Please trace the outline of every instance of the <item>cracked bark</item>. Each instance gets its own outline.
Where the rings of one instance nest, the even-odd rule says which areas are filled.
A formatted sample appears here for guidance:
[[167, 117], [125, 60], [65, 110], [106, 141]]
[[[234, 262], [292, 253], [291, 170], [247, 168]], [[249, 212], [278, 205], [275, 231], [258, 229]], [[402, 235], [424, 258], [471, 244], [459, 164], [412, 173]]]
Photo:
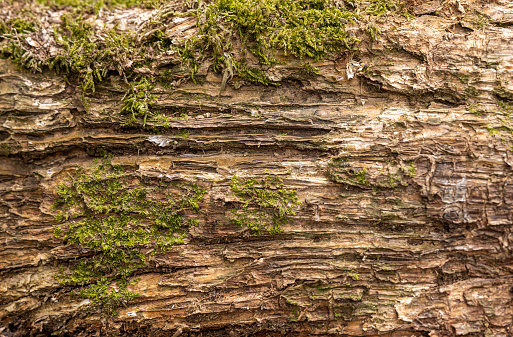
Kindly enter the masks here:
[[[52, 72], [30, 73], [5, 60], [0, 60], [0, 179], [0, 335], [92, 335], [97, 334], [195, 336], [279, 336], [283, 335], [342, 336], [512, 336], [513, 307], [512, 222], [513, 188], [511, 138], [504, 128], [506, 114], [495, 103], [513, 98], [512, 8], [510, 2], [467, 2], [447, 1], [418, 8], [416, 19], [384, 23], [379, 42], [364, 41], [358, 54], [319, 62], [320, 76], [313, 78], [302, 74], [300, 61], [291, 59], [268, 70], [268, 76], [282, 85], [274, 88], [251, 85], [234, 77], [218, 98], [222, 77], [202, 67], [199, 86], [187, 80], [172, 88], [156, 87], [156, 109], [186, 108], [191, 119], [172, 121], [169, 130], [157, 135], [140, 127], [123, 128], [118, 125], [124, 81], [112, 74], [88, 99], [89, 110], [85, 111], [76, 88]], [[195, 181], [208, 188], [200, 224], [193, 228], [186, 243], [153, 258], [133, 289], [142, 294], [114, 317], [82, 311], [87, 301], [69, 296], [73, 288], [59, 285], [53, 277], [59, 267], [83, 252], [53, 237], [54, 218], [51, 209], [56, 187], [75, 164], [90, 166], [102, 148], [114, 154], [114, 160], [139, 176]], [[303, 206], [281, 235], [256, 237], [228, 222], [227, 215], [234, 201], [229, 188], [231, 175], [262, 176], [268, 172], [282, 176], [286, 187], [296, 189]], [[457, 4], [481, 9], [492, 18], [490, 25], [474, 31], [463, 27]], [[468, 111], [468, 99], [479, 101], [480, 116]], [[354, 174], [366, 169], [365, 183], [357, 181]], [[432, 7], [446, 16], [422, 15], [423, 11], [433, 13]], [[190, 130], [187, 139], [176, 135], [183, 129]], [[490, 135], [489, 127], [502, 128], [498, 135]], [[348, 68], [356, 74], [348, 80]], [[126, 16], [141, 15], [127, 10]]]

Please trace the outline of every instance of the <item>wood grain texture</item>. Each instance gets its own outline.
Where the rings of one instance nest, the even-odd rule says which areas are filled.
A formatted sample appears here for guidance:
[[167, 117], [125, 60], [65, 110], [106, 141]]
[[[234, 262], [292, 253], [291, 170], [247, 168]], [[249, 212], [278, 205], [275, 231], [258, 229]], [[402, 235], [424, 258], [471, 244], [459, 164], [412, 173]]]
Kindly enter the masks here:
[[[52, 72], [32, 73], [0, 59], [0, 217], [0, 336], [89, 335], [175, 336], [513, 336], [513, 154], [508, 115], [496, 103], [513, 99], [513, 8], [509, 1], [442, 1], [437, 10], [442, 16], [426, 15], [382, 23], [379, 41], [363, 41], [359, 52], [317, 62], [321, 75], [312, 78], [302, 72], [301, 61], [282, 56], [287, 62], [266, 70], [269, 78], [282, 84], [278, 87], [256, 86], [235, 77], [219, 96], [222, 76], [200, 67], [199, 85], [188, 80], [186, 71], [173, 87], [155, 87], [156, 109], [169, 114], [176, 107], [184, 108], [190, 118], [171, 120], [169, 129], [156, 133], [149, 128], [121, 126], [120, 117], [124, 83], [113, 73], [86, 98], [87, 112], [74, 85]], [[199, 226], [193, 227], [185, 243], [164, 254], [154, 256], [132, 289], [142, 294], [114, 317], [82, 310], [89, 301], [69, 296], [74, 288], [61, 286], [53, 277], [60, 267], [86, 252], [66, 245], [53, 236], [54, 215], [51, 209], [58, 185], [76, 165], [90, 167], [103, 149], [111, 153], [115, 162], [143, 179], [181, 180], [195, 182], [207, 189]], [[252, 236], [246, 229], [229, 224], [229, 210], [237, 203], [230, 190], [230, 177], [261, 177], [269, 173], [281, 176], [287, 188], [296, 189], [302, 207], [279, 235]], [[491, 24], [476, 30], [465, 28], [465, 17], [458, 6], [468, 12], [478, 8], [491, 17]], [[104, 24], [122, 18], [130, 30], [130, 15], [147, 20], [138, 10], [117, 11], [99, 18]], [[356, 172], [366, 170], [365, 183], [355, 181]], [[193, 24], [176, 30], [177, 35], [195, 29]], [[478, 102], [479, 115], [469, 109], [471, 102]], [[190, 131], [187, 138], [179, 136], [181, 129]], [[416, 12], [432, 11], [425, 5]]]

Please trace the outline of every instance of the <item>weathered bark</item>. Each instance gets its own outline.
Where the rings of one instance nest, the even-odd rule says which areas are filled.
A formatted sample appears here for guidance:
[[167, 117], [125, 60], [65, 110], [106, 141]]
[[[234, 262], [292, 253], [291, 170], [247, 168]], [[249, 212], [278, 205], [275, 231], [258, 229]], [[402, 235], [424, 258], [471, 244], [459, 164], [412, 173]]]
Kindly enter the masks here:
[[[125, 89], [121, 77], [113, 75], [96, 87], [96, 93], [86, 98], [87, 112], [82, 103], [81, 93], [54, 72], [30, 73], [5, 60], [0, 60], [0, 178], [0, 279], [0, 335], [92, 335], [96, 334], [194, 336], [284, 335], [347, 336], [513, 336], [513, 191], [511, 138], [508, 115], [495, 104], [513, 98], [513, 8], [510, 1], [481, 2], [447, 1], [417, 6], [417, 17], [381, 23], [381, 37], [377, 42], [363, 41], [359, 52], [320, 62], [320, 75], [312, 78], [302, 73], [301, 61], [292, 59], [267, 71], [269, 77], [282, 85], [278, 87], [254, 86], [235, 77], [218, 97], [222, 76], [200, 67], [199, 85], [187, 80], [172, 88], [156, 87], [157, 110], [185, 107], [191, 118], [172, 121], [169, 129], [158, 135], [143, 127], [120, 127], [118, 114]], [[142, 295], [114, 316], [82, 310], [89, 302], [69, 295], [74, 288], [60, 285], [52, 276], [83, 252], [53, 237], [54, 213], [51, 208], [57, 185], [65, 179], [75, 164], [88, 167], [103, 149], [113, 154], [113, 160], [142, 177], [194, 181], [207, 188], [200, 224], [192, 229], [186, 243], [153, 258], [132, 288]], [[267, 172], [281, 176], [287, 188], [297, 190], [302, 206], [280, 235], [251, 236], [247, 230], [231, 224], [227, 216], [237, 199], [230, 194], [230, 178], [235, 174], [243, 177], [262, 176]], [[474, 30], [465, 27], [465, 14], [477, 9], [491, 17], [490, 25]], [[190, 134], [185, 138], [176, 135], [185, 128]], [[125, 13], [140, 18], [139, 11]], [[356, 172], [366, 172], [359, 181]]]

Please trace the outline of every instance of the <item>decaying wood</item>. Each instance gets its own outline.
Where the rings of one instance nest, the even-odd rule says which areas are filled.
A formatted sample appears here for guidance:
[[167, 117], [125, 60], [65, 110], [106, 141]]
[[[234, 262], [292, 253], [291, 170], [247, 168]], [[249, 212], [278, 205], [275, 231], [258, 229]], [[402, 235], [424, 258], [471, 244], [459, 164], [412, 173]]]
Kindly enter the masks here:
[[[124, 84], [123, 78], [112, 73], [87, 99], [87, 112], [74, 85], [52, 72], [32, 73], [0, 59], [0, 197], [0, 336], [82, 335], [221, 336], [513, 336], [513, 152], [507, 113], [496, 104], [513, 98], [513, 7], [509, 1], [451, 1], [418, 4], [415, 18], [382, 23], [379, 41], [363, 41], [359, 52], [342, 54], [336, 59], [317, 62], [321, 74], [315, 78], [304, 74], [299, 60], [290, 59], [267, 70], [269, 78], [282, 84], [278, 87], [255, 86], [234, 77], [219, 95], [222, 77], [201, 67], [199, 85], [185, 78], [169, 88], [155, 87], [156, 109], [186, 108], [190, 118], [172, 121], [169, 129], [157, 135], [149, 129], [120, 127], [118, 119]], [[73, 288], [60, 285], [54, 278], [60, 267], [82, 253], [53, 236], [54, 214], [51, 209], [57, 185], [65, 179], [73, 165], [90, 166], [103, 149], [113, 154], [113, 161], [142, 177], [193, 181], [208, 189], [199, 226], [192, 228], [187, 242], [162, 255], [155, 255], [133, 289], [142, 295], [113, 317], [84, 310], [89, 301], [69, 296]], [[230, 192], [230, 179], [235, 173], [241, 177], [262, 176], [269, 173], [281, 176], [287, 188], [297, 190], [302, 207], [279, 235], [253, 236], [228, 221], [228, 212], [236, 201]], [[477, 30], [465, 27], [465, 12], [478, 9], [491, 18], [490, 24]], [[115, 14], [145, 18], [140, 12], [128, 10]], [[366, 171], [365, 182], [354, 181], [354, 172]], [[190, 132], [187, 138], [176, 136], [183, 128]]]

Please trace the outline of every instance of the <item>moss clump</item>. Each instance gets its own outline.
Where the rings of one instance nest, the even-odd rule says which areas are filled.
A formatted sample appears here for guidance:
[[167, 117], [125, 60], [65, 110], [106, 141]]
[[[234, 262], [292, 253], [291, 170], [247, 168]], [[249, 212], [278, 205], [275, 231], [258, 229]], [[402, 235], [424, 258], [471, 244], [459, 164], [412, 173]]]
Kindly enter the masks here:
[[365, 8], [365, 12], [370, 15], [379, 17], [386, 14], [391, 12], [396, 13], [400, 13], [402, 14], [406, 12], [405, 8], [406, 4], [406, 1], [388, 0], [371, 0]]
[[124, 106], [121, 110], [122, 114], [126, 113], [131, 114], [126, 124], [131, 125], [137, 121], [138, 117], [143, 118], [143, 126], [147, 125], [146, 124], [147, 117], [152, 115], [150, 108], [156, 100], [155, 96], [151, 94], [151, 90], [155, 87], [147, 77], [142, 77], [141, 79], [131, 84], [123, 99]]
[[189, 134], [189, 130], [181, 130], [177, 135], [177, 137], [181, 138], [186, 139], [188, 138], [190, 133]]
[[90, 23], [81, 17], [75, 18], [70, 15], [63, 15], [61, 25], [54, 27], [55, 41], [60, 48], [55, 49], [55, 54], [36, 52], [27, 42], [34, 32], [38, 32], [40, 28], [36, 22], [17, 19], [0, 25], [0, 30], [10, 32], [2, 34], [6, 40], [3, 44], [2, 52], [15, 61], [30, 69], [41, 72], [45, 67], [53, 69], [58, 73], [63, 72], [71, 78], [78, 78], [78, 84], [84, 95], [95, 91], [96, 85], [104, 80], [112, 71], [116, 71], [127, 82], [127, 91], [123, 99], [123, 106], [120, 113], [129, 115], [126, 125], [132, 125], [140, 118], [145, 126], [147, 117], [151, 115], [149, 107], [156, 101], [156, 97], [150, 93], [154, 86], [152, 77], [143, 77], [133, 73], [132, 68], [141, 65], [140, 60], [150, 61], [152, 53], [147, 50], [152, 50], [151, 46], [145, 46], [137, 42], [135, 34], [129, 33], [118, 33], [115, 29], [96, 31]]
[[21, 14], [14, 18], [5, 22], [0, 20], [0, 34], [6, 34], [10, 32], [10, 31], [22, 33], [27, 32], [34, 32], [38, 30], [37, 21], [33, 18], [31, 14], [24, 11]]
[[316, 288], [318, 293], [326, 293], [332, 290], [333, 288], [330, 286], [323, 286], [322, 284], [318, 284], [314, 287]]
[[9, 42], [2, 48], [2, 52], [9, 54], [12, 59], [29, 69], [41, 72], [45, 66], [58, 72], [64, 70], [67, 74], [71, 73], [78, 76], [80, 86], [84, 92], [95, 90], [95, 83], [100, 82], [106, 77], [109, 71], [117, 71], [121, 75], [125, 75], [126, 69], [140, 53], [138, 48], [134, 43], [134, 35], [128, 33], [120, 34], [114, 29], [99, 33], [95, 32], [91, 24], [79, 17], [75, 19], [68, 15], [63, 15], [61, 25], [54, 28], [55, 41], [60, 46], [55, 55], [34, 50], [27, 42], [30, 33], [39, 30], [37, 22], [23, 22], [23, 30], [20, 26], [22, 21], [10, 22], [8, 26], [4, 25], [3, 30], [9, 30], [8, 34], [2, 35]]
[[8, 20], [0, 20], [0, 37], [6, 41], [0, 45], [0, 51], [3, 57], [7, 56], [17, 63], [27, 68], [41, 71], [41, 61], [36, 58], [34, 53], [28, 51], [28, 43], [26, 39], [30, 34], [40, 30], [38, 22], [31, 12], [24, 7], [17, 16]]
[[347, 275], [353, 279], [353, 280], [358, 281], [360, 278], [358, 274], [352, 270], [350, 271], [349, 271]]
[[368, 185], [369, 183], [366, 176], [367, 176], [367, 170], [368, 169], [364, 168], [360, 170], [359, 170], [355, 173], [356, 179], [360, 184]]
[[308, 62], [306, 62], [302, 64], [302, 67], [305, 73], [312, 76], [320, 75], [319, 68], [313, 66]]
[[[359, 40], [346, 29], [348, 24], [354, 24], [360, 19], [369, 23], [367, 29], [373, 40], [377, 39], [380, 32], [378, 27], [371, 23], [371, 19], [390, 13], [407, 14], [404, 1], [386, 0], [373, 0], [367, 3], [356, 1], [342, 3], [329, 0], [216, 0], [206, 4], [200, 4], [196, 11], [198, 31], [179, 51], [182, 60], [192, 68], [192, 79], [205, 58], [211, 59], [214, 72], [224, 72], [223, 89], [227, 78], [235, 74], [251, 82], [267, 85], [277, 85], [268, 79], [262, 70], [247, 65], [250, 55], [258, 60], [261, 66], [268, 66], [279, 63], [276, 57], [276, 50], [282, 50], [286, 55], [290, 54], [300, 59], [309, 58], [316, 60], [323, 59], [329, 52], [338, 52], [342, 49], [356, 50]], [[314, 75], [319, 74], [314, 67], [305, 67], [308, 73]]]
[[173, 115], [169, 116], [159, 111], [155, 111], [151, 112], [151, 119], [150, 121], [153, 126], [153, 130], [156, 132], [160, 132], [160, 128], [167, 129], [171, 128], [171, 122], [176, 121], [186, 121], [190, 119], [190, 117], [187, 113], [187, 109], [183, 108], [172, 108], [171, 114]]
[[[280, 62], [276, 59], [278, 50], [301, 59], [318, 60], [343, 49], [356, 49], [359, 41], [346, 27], [351, 24], [368, 23], [367, 30], [374, 40], [379, 34], [379, 29], [371, 20], [390, 12], [398, 13], [404, 9], [403, 1], [381, 0], [342, 2], [330, 0], [219, 0], [181, 4], [183, 9], [196, 8], [185, 13], [171, 12], [169, 7], [164, 7], [136, 33], [119, 32], [116, 27], [109, 30], [93, 26], [90, 8], [129, 6], [137, 5], [160, 4], [164, 0], [37, 0], [40, 4], [66, 7], [60, 24], [52, 27], [48, 21], [22, 18], [0, 23], [0, 32], [3, 38], [0, 43], [3, 53], [27, 68], [38, 71], [48, 68], [66, 72], [70, 79], [77, 79], [84, 95], [95, 91], [96, 85], [115, 71], [125, 80], [127, 87], [122, 113], [132, 113], [127, 124], [132, 124], [140, 117], [144, 127], [154, 98], [149, 91], [154, 82], [153, 75], [163, 83], [176, 74], [177, 80], [183, 76], [181, 71], [158, 69], [167, 63], [175, 52], [190, 69], [192, 81], [196, 82], [196, 74], [201, 64], [211, 64], [213, 71], [223, 75], [221, 92], [233, 76], [238, 76], [248, 81], [264, 85], [279, 85], [265, 74], [266, 68]], [[198, 31], [184, 40], [168, 36], [166, 32], [174, 18], [196, 15]], [[318, 75], [318, 69], [305, 62], [302, 69], [309, 75]], [[48, 44], [51, 48], [38, 48], [41, 43]], [[39, 5], [30, 2], [26, 8]]]
[[474, 10], [466, 15], [465, 16], [463, 20], [469, 28], [471, 28], [475, 30], [481, 29], [485, 27], [490, 25], [491, 18], [488, 16], [480, 13]]
[[513, 152], [513, 105], [507, 102], [503, 101], [498, 101], [497, 104], [498, 111], [497, 117], [500, 124], [492, 125], [488, 125], [487, 128], [489, 136], [494, 137], [501, 141], [502, 144], [506, 145], [509, 150]]
[[94, 92], [95, 88], [95, 82], [100, 82], [106, 77], [109, 70], [118, 71], [119, 75], [123, 75], [128, 64], [131, 64], [134, 57], [138, 55], [136, 47], [134, 43], [134, 37], [131, 33], [121, 34], [117, 33], [114, 29], [103, 32], [102, 36], [97, 35], [90, 24], [80, 18], [74, 19], [68, 16], [63, 16], [61, 27], [55, 30], [56, 41], [65, 48], [59, 55], [48, 60], [49, 67], [58, 70], [63, 69], [68, 73], [72, 72], [78, 75], [80, 80], [80, 86], [84, 92], [90, 90]]
[[299, 58], [310, 57], [318, 60], [328, 52], [351, 47], [357, 40], [345, 30], [346, 25], [343, 20], [351, 20], [356, 17], [355, 13], [349, 11], [344, 7], [337, 8], [331, 5], [330, 1], [324, 0], [293, 0], [289, 1], [277, 0], [260, 1], [256, 0], [220, 0], [214, 5], [215, 9], [226, 15], [224, 21], [231, 24], [240, 36], [242, 41], [265, 65], [274, 61], [272, 56], [271, 49], [281, 49]]
[[[200, 6], [197, 11], [199, 31], [184, 47], [181, 53], [182, 58], [193, 67], [193, 75], [204, 56], [212, 59], [214, 71], [225, 71], [239, 76], [253, 82], [268, 85], [274, 83], [264, 77], [261, 70], [257, 73], [246, 65], [246, 58], [249, 53], [256, 57], [262, 65], [271, 65], [277, 63], [274, 51], [279, 49], [301, 59], [307, 57], [318, 60], [330, 52], [342, 49], [352, 49], [358, 40], [346, 31], [346, 24], [359, 16], [343, 6], [335, 7], [327, 0], [268, 0], [264, 1], [254, 0], [217, 0], [207, 5]], [[232, 43], [238, 39], [243, 48], [234, 48]]]
[[79, 167], [74, 175], [70, 176], [68, 183], [59, 184], [57, 192], [58, 196], [53, 207], [58, 211], [56, 219], [64, 224], [56, 226], [55, 235], [59, 236], [64, 233], [64, 243], [90, 249], [92, 256], [82, 258], [68, 271], [63, 271], [56, 276], [61, 284], [82, 286], [80, 295], [104, 307], [112, 309], [135, 298], [137, 294], [127, 289], [129, 277], [146, 266], [148, 255], [164, 251], [176, 244], [182, 243], [187, 234], [186, 228], [191, 224], [197, 223], [192, 215], [199, 210], [199, 204], [203, 199], [205, 191], [195, 184], [185, 183], [168, 186], [142, 186], [134, 175], [125, 172], [121, 166], [113, 165], [106, 159], [89, 169]]
[[498, 101], [497, 104], [499, 110], [507, 115], [512, 115], [513, 113], [513, 105], [511, 105], [506, 102], [502, 101]]
[[272, 234], [276, 234], [282, 231], [281, 226], [287, 224], [290, 216], [294, 215], [298, 212], [293, 208], [300, 205], [296, 191], [284, 188], [282, 180], [278, 177], [269, 175], [262, 179], [254, 179], [256, 178], [243, 179], [233, 175], [231, 187], [232, 193], [240, 199], [242, 206], [231, 210], [233, 216], [232, 220], [236, 225], [248, 227], [253, 234], [260, 235], [264, 230]]
[[410, 162], [409, 166], [406, 167], [406, 171], [409, 177], [411, 178], [415, 178], [416, 174], [416, 167], [413, 161], [411, 162]]
[[163, 0], [35, 0], [41, 4], [51, 6], [69, 6], [82, 9], [87, 8], [93, 8], [96, 12], [101, 8], [108, 7], [106, 8], [117, 7], [129, 7], [137, 5], [149, 7], [153, 8], [159, 5], [165, 1]]
[[371, 22], [369, 22], [366, 27], [366, 30], [367, 32], [370, 36], [372, 41], [376, 41], [378, 40], [381, 33], [380, 29], [373, 23]]
[[343, 184], [347, 185], [354, 186], [366, 189], [370, 188], [370, 183], [368, 179], [368, 172], [366, 168], [358, 168], [350, 167], [350, 164], [342, 158], [334, 158], [329, 161], [328, 166], [328, 176], [332, 181]]
[[265, 73], [265, 72], [257, 68], [252, 68], [248, 67], [244, 64], [240, 69], [238, 73], [238, 76], [250, 82], [256, 83], [264, 85], [270, 85], [279, 86], [279, 84], [270, 80], [269, 79]]
[[479, 103], [473, 103], [469, 105], [468, 105], [466, 109], [468, 111], [477, 116], [481, 116], [482, 115], [482, 111]]

